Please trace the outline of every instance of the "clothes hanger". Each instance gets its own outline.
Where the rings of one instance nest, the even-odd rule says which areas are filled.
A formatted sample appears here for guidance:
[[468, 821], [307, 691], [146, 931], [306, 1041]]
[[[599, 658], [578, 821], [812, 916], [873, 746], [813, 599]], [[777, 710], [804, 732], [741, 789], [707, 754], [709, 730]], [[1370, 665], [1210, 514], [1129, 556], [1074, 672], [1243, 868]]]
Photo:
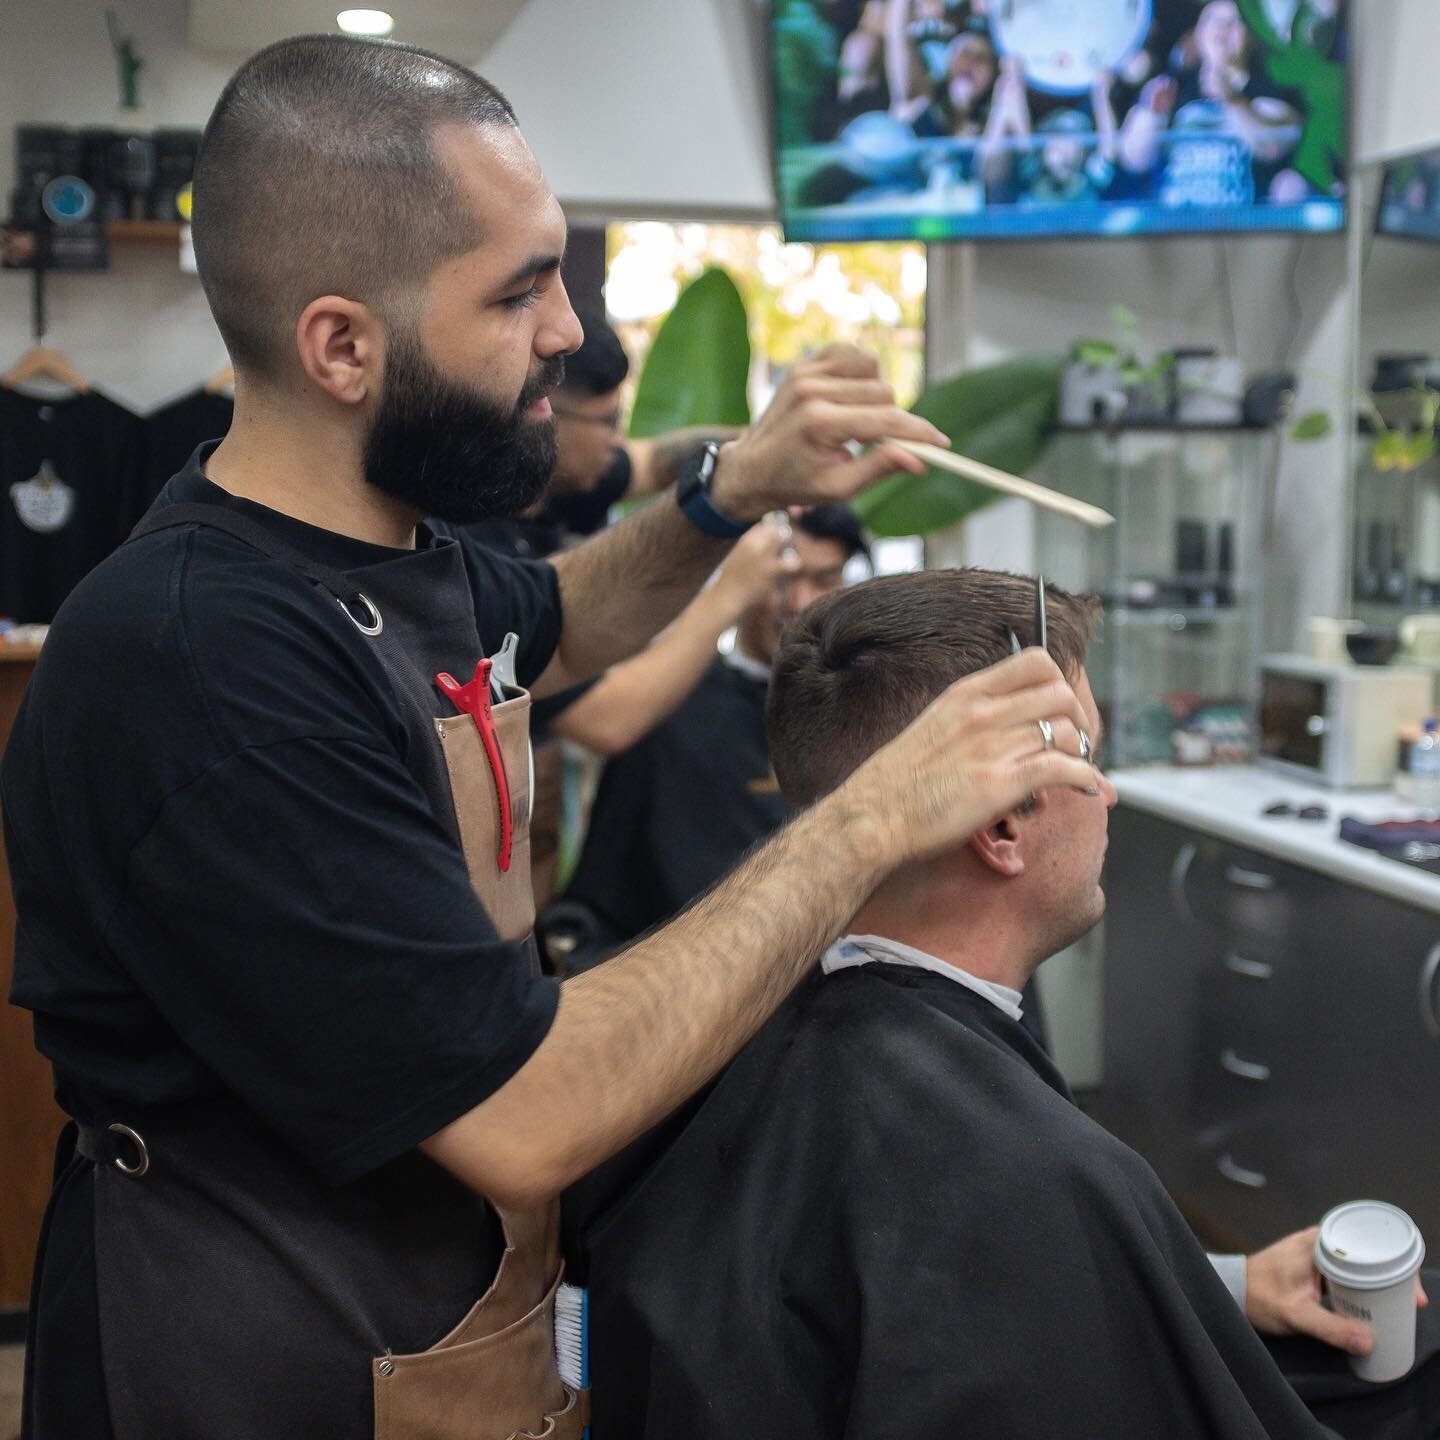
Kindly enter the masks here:
[[203, 388], [205, 395], [216, 396], [228, 393], [233, 393], [235, 384], [235, 374], [233, 366], [228, 365], [204, 384]]
[[89, 382], [60, 350], [38, 344], [25, 353], [12, 369], [0, 378], [0, 386], [11, 390], [36, 380], [49, 380], [64, 386], [77, 394], [87, 394], [91, 388]]

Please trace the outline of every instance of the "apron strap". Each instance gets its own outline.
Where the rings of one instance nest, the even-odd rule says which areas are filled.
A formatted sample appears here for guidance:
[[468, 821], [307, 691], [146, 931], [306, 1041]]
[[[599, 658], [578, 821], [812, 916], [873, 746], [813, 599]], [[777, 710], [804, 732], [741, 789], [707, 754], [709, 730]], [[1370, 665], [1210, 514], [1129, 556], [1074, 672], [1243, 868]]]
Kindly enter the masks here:
[[102, 1125], [76, 1121], [75, 1151], [93, 1164], [114, 1168], [130, 1178], [139, 1179], [150, 1170], [150, 1152], [144, 1138], [130, 1126], [118, 1122]]
[[[205, 525], [229, 534], [274, 560], [287, 564], [333, 596], [353, 622], [367, 634], [379, 633], [380, 615], [375, 606], [343, 572], [312, 560], [280, 539], [258, 521], [216, 505], [194, 502], [183, 502], [150, 511], [131, 532], [126, 543], [165, 529], [195, 524]], [[365, 616], [364, 624], [357, 616], [356, 610]]]

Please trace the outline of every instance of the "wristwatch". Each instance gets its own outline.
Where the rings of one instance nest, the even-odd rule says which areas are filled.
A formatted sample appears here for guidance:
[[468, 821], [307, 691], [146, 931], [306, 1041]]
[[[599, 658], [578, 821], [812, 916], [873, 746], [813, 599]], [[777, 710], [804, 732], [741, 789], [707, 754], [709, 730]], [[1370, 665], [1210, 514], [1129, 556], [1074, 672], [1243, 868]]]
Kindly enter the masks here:
[[733, 540], [747, 532], [753, 522], [736, 520], [716, 507], [709, 494], [720, 448], [719, 443], [707, 442], [687, 461], [681, 471], [676, 486], [676, 500], [683, 513], [702, 532], [716, 539]]

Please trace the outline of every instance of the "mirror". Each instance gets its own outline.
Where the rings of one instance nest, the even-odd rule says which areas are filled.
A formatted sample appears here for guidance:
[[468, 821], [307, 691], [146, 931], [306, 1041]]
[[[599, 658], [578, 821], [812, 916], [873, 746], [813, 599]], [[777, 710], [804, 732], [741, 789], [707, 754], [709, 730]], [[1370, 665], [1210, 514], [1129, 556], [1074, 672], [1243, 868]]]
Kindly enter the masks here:
[[[1439, 148], [1395, 157], [1357, 170], [1353, 188], [1363, 222], [1356, 380], [1359, 413], [1352, 523], [1352, 614], [1366, 624], [1395, 627], [1407, 616], [1440, 610], [1440, 460], [1435, 453], [1436, 412], [1440, 407], [1440, 152]], [[1429, 660], [1434, 626], [1404, 626], [1411, 660]]]

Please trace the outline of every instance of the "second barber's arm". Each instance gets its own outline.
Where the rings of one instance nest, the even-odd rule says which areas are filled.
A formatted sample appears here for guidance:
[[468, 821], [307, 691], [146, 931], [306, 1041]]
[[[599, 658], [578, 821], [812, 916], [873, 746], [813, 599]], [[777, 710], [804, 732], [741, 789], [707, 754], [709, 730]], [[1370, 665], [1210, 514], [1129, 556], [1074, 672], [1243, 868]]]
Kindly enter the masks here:
[[712, 584], [701, 590], [671, 625], [636, 655], [610, 668], [593, 687], [548, 722], [551, 731], [609, 757], [629, 748], [674, 711], [693, 690], [715, 658], [718, 639], [738, 622], [743, 612], [799, 563], [785, 552], [785, 541], [779, 526], [763, 521], [739, 540]]
[[[746, 434], [722, 447], [710, 491], [714, 506], [727, 516], [745, 522], [790, 504], [806, 505], [848, 499], [881, 476], [899, 470], [920, 474], [924, 464], [902, 450], [882, 443], [886, 436], [945, 445], [945, 437], [927, 422], [895, 406], [892, 390], [879, 379], [875, 358], [854, 347], [836, 345], [794, 366], [761, 419]], [[554, 659], [532, 689], [539, 698], [571, 687], [635, 653], [678, 614], [729, 551], [730, 542], [709, 538], [672, 502], [662, 498], [582, 545], [554, 558], [565, 620]], [[845, 447], [852, 441], [873, 447], [857, 458]]]
[[[898, 866], [949, 850], [1036, 791], [1056, 785], [1089, 786], [1095, 772], [1076, 756], [1085, 714], [1052, 658], [1033, 649], [952, 685], [903, 733], [864, 763], [838, 790], [809, 808], [678, 919], [610, 961], [565, 983], [553, 1026], [531, 1058], [493, 1095], [425, 1142], [421, 1150], [479, 1192], [517, 1209], [539, 1205], [624, 1147], [705, 1084], [767, 1019], [885, 876]], [[1052, 718], [1058, 748], [1046, 749], [1037, 719]]]
[[697, 426], [684, 428], [653, 437], [625, 439], [624, 446], [631, 464], [631, 478], [625, 493], [627, 499], [655, 494], [668, 488], [676, 482], [683, 466], [696, 450], [707, 442], [724, 443], [738, 437], [742, 429], [732, 426]]

